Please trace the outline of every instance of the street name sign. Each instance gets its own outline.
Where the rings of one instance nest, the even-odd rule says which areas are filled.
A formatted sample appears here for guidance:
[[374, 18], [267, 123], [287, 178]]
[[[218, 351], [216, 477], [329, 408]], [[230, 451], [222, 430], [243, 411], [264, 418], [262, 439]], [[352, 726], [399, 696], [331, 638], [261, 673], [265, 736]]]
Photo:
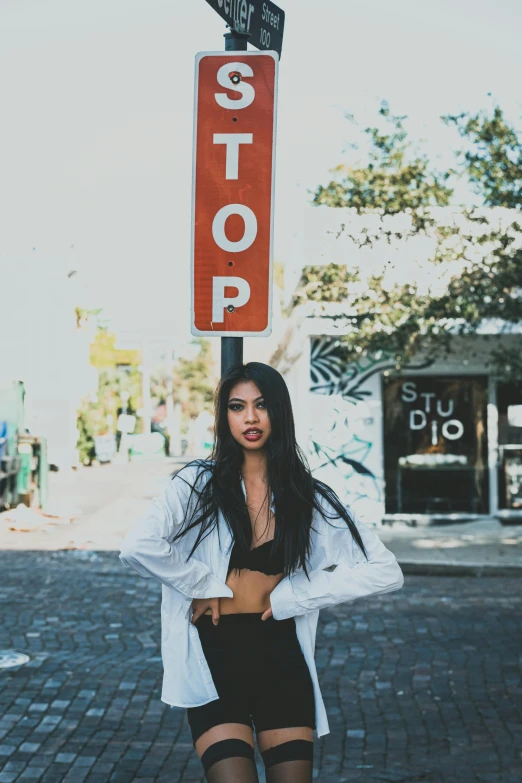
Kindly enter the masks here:
[[271, 333], [273, 205], [278, 63], [277, 55], [272, 52], [251, 52], [237, 51], [228, 53], [199, 53], [196, 58], [192, 216], [192, 335], [222, 336], [267, 336]]
[[207, 0], [208, 4], [223, 18], [232, 29], [249, 34], [249, 43], [261, 50], [274, 50], [281, 56], [285, 20], [285, 12], [269, 0]]

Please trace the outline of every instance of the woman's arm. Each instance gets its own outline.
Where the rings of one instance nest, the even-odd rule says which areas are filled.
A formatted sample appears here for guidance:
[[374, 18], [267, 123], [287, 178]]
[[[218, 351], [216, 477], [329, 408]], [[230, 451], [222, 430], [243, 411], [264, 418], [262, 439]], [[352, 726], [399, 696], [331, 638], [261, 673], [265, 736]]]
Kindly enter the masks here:
[[191, 488], [177, 475], [170, 483], [162, 495], [153, 499], [148, 509], [139, 519], [124, 539], [121, 546], [120, 559], [125, 566], [133, 568], [137, 573], [146, 578], [154, 577], [167, 586], [176, 589], [190, 598], [234, 597], [232, 590], [212, 573], [207, 565], [193, 556], [186, 562], [186, 554], [179, 545], [179, 540], [171, 544], [171, 540], [182, 524]]
[[372, 594], [389, 592], [402, 588], [404, 581], [403, 573], [393, 553], [387, 549], [376, 533], [349, 511], [351, 516], [359, 531], [368, 555], [368, 561], [355, 541], [349, 528], [342, 520], [332, 520], [336, 527], [326, 524], [327, 535], [327, 550], [331, 561], [326, 570], [323, 568], [309, 572], [310, 582], [303, 570], [284, 578], [270, 595], [273, 616], [277, 620], [300, 615], [310, 611], [354, 600]]

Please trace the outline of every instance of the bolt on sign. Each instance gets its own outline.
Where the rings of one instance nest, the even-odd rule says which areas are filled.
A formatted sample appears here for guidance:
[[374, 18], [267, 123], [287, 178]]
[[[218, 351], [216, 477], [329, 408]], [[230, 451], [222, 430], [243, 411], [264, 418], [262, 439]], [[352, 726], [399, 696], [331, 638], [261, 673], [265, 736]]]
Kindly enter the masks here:
[[268, 336], [271, 332], [272, 296], [272, 256], [274, 165], [278, 58], [274, 52], [236, 52], [226, 53], [199, 53], [196, 58], [196, 72], [194, 138], [192, 267], [192, 334], [220, 336]]

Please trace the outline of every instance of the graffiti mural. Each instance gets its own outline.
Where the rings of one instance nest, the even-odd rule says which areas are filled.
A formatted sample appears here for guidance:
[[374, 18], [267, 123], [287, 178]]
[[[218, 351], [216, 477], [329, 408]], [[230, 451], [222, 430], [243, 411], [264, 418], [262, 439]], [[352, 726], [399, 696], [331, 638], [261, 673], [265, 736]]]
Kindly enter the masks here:
[[313, 422], [309, 428], [308, 455], [314, 476], [331, 485], [345, 504], [350, 505], [366, 523], [378, 523], [384, 512], [384, 475], [381, 373], [394, 367], [394, 362], [382, 356], [361, 358], [359, 362], [347, 362], [344, 344], [334, 338], [312, 337], [311, 352], [311, 381], [310, 390], [314, 397], [312, 404]]

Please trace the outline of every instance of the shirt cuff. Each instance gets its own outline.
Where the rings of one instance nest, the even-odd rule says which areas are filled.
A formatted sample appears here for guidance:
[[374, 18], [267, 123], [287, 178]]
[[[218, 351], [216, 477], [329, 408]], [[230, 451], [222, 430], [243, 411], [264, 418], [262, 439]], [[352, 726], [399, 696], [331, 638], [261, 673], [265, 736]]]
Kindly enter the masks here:
[[272, 610], [272, 615], [275, 620], [281, 620], [296, 616], [299, 612], [299, 608], [295, 598], [289, 575], [287, 576], [274, 588], [270, 595], [270, 602]]
[[234, 595], [230, 587], [220, 580], [213, 574], [208, 574], [205, 579], [202, 585], [197, 585], [192, 587], [180, 588], [186, 595], [192, 599], [227, 597], [232, 598]]

